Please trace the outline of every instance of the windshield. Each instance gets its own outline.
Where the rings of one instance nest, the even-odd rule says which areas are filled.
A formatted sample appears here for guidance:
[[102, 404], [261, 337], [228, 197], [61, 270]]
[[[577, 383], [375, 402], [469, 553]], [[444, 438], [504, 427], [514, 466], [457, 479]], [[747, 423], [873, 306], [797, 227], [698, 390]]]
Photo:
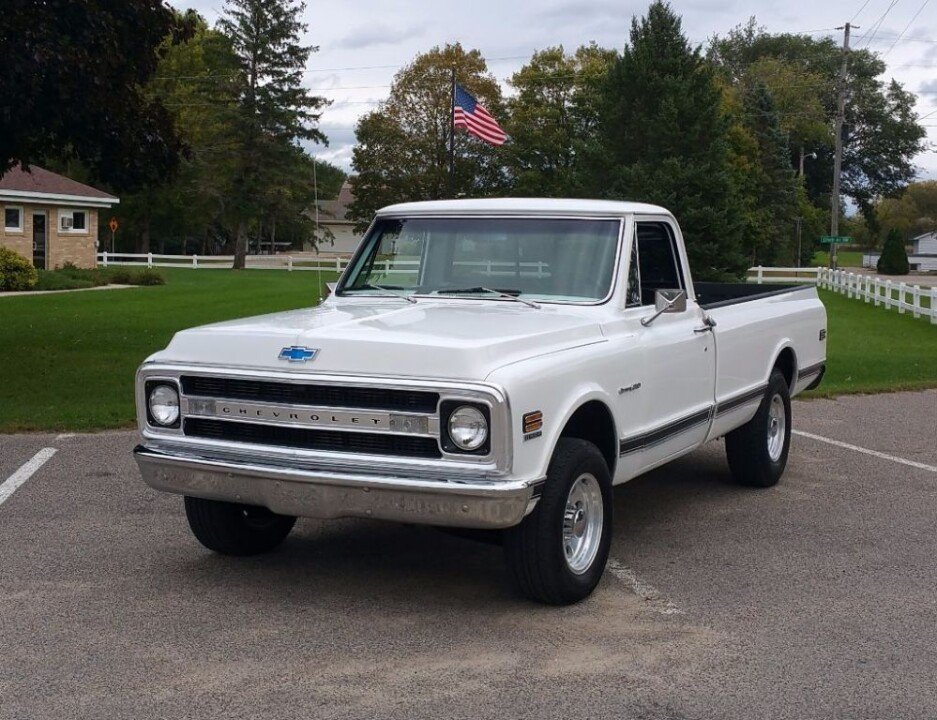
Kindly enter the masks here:
[[504, 294], [535, 300], [567, 302], [594, 302], [607, 298], [613, 277], [620, 223], [617, 219], [414, 218], [410, 219], [377, 219], [339, 292], [348, 295], [433, 294], [496, 298]]

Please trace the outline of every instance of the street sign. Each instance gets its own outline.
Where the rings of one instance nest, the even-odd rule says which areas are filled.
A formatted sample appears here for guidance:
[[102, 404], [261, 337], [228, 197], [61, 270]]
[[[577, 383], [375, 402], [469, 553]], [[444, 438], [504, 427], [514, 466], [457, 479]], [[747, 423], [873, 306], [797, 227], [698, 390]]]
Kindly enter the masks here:
[[821, 236], [820, 241], [823, 244], [849, 244], [854, 242], [853, 238], [849, 236]]
[[108, 225], [112, 233], [116, 232], [118, 228], [118, 222], [116, 217], [111, 217], [109, 221]]

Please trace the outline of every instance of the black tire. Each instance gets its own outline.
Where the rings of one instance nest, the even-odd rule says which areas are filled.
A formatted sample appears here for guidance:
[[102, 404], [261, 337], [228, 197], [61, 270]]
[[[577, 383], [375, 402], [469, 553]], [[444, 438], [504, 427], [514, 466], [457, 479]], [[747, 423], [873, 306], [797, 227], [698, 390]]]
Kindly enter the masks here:
[[[555, 605], [573, 604], [589, 596], [601, 579], [607, 561], [612, 533], [612, 486], [608, 467], [598, 448], [590, 442], [573, 438], [561, 438], [553, 455], [541, 497], [533, 511], [518, 525], [505, 531], [504, 545], [507, 562], [517, 585], [523, 595], [534, 601]], [[577, 573], [570, 567], [564, 547], [564, 523], [568, 496], [573, 485], [583, 475], [592, 476], [584, 481], [590, 486], [594, 477], [602, 502], [602, 527], [595, 556], [586, 569]]]
[[280, 545], [290, 532], [296, 521], [295, 517], [276, 514], [266, 508], [185, 496], [185, 511], [192, 532], [203, 546], [221, 554], [235, 556], [247, 556], [268, 552]]
[[[765, 395], [755, 415], [749, 422], [725, 436], [726, 452], [729, 466], [735, 480], [740, 484], [753, 487], [770, 487], [776, 485], [781, 478], [785, 469], [789, 453], [792, 422], [789, 387], [783, 375], [775, 369], [771, 374]], [[783, 443], [779, 455], [773, 458], [769, 450], [768, 432], [771, 423], [770, 412], [774, 397], [779, 397], [784, 413]]]

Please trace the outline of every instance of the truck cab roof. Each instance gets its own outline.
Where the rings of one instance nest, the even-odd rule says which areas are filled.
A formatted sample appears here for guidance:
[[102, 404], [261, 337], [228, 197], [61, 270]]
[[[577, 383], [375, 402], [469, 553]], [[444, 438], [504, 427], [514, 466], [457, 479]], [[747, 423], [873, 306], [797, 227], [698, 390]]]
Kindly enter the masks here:
[[634, 202], [582, 199], [522, 198], [489, 198], [428, 201], [394, 204], [378, 210], [377, 216], [398, 216], [472, 214], [522, 215], [531, 214], [541, 216], [619, 216], [631, 214], [672, 215], [664, 208], [656, 205]]

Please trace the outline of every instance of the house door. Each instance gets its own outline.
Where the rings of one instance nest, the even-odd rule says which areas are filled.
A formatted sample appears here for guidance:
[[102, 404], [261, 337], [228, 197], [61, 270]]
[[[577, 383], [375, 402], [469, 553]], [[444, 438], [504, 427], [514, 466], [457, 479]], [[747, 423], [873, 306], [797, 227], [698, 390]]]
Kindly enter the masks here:
[[47, 240], [46, 216], [43, 212], [32, 215], [33, 237], [33, 264], [38, 269], [46, 269]]

